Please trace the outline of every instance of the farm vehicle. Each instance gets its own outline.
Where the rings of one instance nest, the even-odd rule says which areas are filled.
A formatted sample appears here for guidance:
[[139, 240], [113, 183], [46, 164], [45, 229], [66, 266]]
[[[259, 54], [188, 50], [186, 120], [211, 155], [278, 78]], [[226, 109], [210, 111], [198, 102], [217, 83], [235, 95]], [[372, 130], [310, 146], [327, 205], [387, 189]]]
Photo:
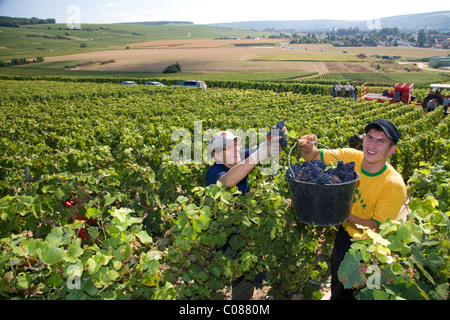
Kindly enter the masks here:
[[[415, 102], [415, 97], [413, 94], [413, 83], [397, 83], [394, 88], [394, 90], [383, 90], [383, 93], [368, 93], [368, 83], [366, 83], [362, 86], [361, 93], [361, 99], [372, 101], [396, 103], [401, 102], [405, 104], [409, 104]], [[430, 90], [427, 94], [422, 102], [416, 102], [416, 105], [421, 105], [424, 111], [427, 112], [434, 111], [439, 105], [444, 105], [445, 114], [450, 103], [450, 84], [430, 84]]]
[[383, 90], [383, 93], [368, 93], [368, 86], [369, 82], [362, 85], [361, 94], [361, 99], [372, 101], [375, 100], [379, 102], [386, 102], [395, 103], [402, 102], [405, 104], [409, 104], [415, 100], [415, 96], [412, 95], [413, 89], [413, 83], [397, 83], [394, 88], [394, 90]]
[[427, 95], [426, 95], [422, 104], [423, 109], [427, 112], [435, 110], [439, 105], [443, 105], [446, 113], [448, 106], [450, 102], [450, 84], [431, 84], [430, 86], [431, 88]]

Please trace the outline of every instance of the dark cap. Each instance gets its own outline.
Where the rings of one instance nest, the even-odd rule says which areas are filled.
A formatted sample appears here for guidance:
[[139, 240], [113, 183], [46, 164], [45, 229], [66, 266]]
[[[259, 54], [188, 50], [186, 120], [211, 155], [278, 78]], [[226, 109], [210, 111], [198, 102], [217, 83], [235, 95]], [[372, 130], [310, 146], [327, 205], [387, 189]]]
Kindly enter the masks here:
[[396, 145], [400, 138], [400, 134], [397, 128], [390, 120], [384, 119], [377, 119], [370, 124], [365, 127], [365, 131], [367, 134], [369, 130], [373, 128], [377, 128], [382, 130], [388, 138], [394, 142]]

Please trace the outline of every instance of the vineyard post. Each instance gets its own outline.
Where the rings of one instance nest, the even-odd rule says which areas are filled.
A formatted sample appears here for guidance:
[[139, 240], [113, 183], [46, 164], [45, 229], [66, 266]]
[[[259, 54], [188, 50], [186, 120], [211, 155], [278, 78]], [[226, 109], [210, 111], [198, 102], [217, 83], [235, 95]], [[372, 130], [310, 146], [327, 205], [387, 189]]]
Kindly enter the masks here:
[[30, 181], [29, 168], [30, 167], [26, 166], [24, 168], [25, 177], [25, 181], [28, 182]]

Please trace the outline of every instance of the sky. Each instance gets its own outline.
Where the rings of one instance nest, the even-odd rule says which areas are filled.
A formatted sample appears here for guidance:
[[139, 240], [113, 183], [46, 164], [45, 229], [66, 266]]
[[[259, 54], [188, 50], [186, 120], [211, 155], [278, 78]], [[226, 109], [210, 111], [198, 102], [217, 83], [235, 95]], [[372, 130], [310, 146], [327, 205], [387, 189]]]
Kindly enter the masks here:
[[198, 24], [263, 20], [301, 20], [324, 19], [353, 20], [371, 20], [384, 17], [407, 14], [446, 10], [450, 10], [450, 0], [432, 0], [432, 6], [425, 0], [394, 1], [390, 0], [364, 1], [350, 0], [229, 0], [222, 1], [212, 0], [149, 0], [145, 1], [131, 0], [7, 0], [0, 0], [0, 16], [50, 18], [55, 18], [57, 23], [77, 22], [82, 23], [109, 23], [168, 20], [173, 21], [189, 21]]

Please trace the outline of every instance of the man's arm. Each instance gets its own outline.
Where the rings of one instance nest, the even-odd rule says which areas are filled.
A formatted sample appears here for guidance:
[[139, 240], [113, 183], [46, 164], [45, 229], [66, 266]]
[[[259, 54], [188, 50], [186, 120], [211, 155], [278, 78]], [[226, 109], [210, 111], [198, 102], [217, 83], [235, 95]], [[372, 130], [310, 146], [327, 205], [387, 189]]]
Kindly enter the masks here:
[[277, 155], [281, 152], [279, 143], [280, 137], [272, 137], [270, 140], [263, 143], [257, 148], [251, 151], [250, 155], [245, 159], [231, 168], [228, 172], [219, 178], [219, 181], [223, 183], [228, 188], [232, 187], [239, 183], [248, 173], [260, 162], [270, 157], [270, 156]]
[[219, 181], [225, 185], [228, 188], [234, 187], [236, 185], [249, 174], [252, 169], [256, 166], [256, 163], [251, 163], [248, 158], [243, 161], [242, 161], [233, 167], [226, 173], [219, 178]]

